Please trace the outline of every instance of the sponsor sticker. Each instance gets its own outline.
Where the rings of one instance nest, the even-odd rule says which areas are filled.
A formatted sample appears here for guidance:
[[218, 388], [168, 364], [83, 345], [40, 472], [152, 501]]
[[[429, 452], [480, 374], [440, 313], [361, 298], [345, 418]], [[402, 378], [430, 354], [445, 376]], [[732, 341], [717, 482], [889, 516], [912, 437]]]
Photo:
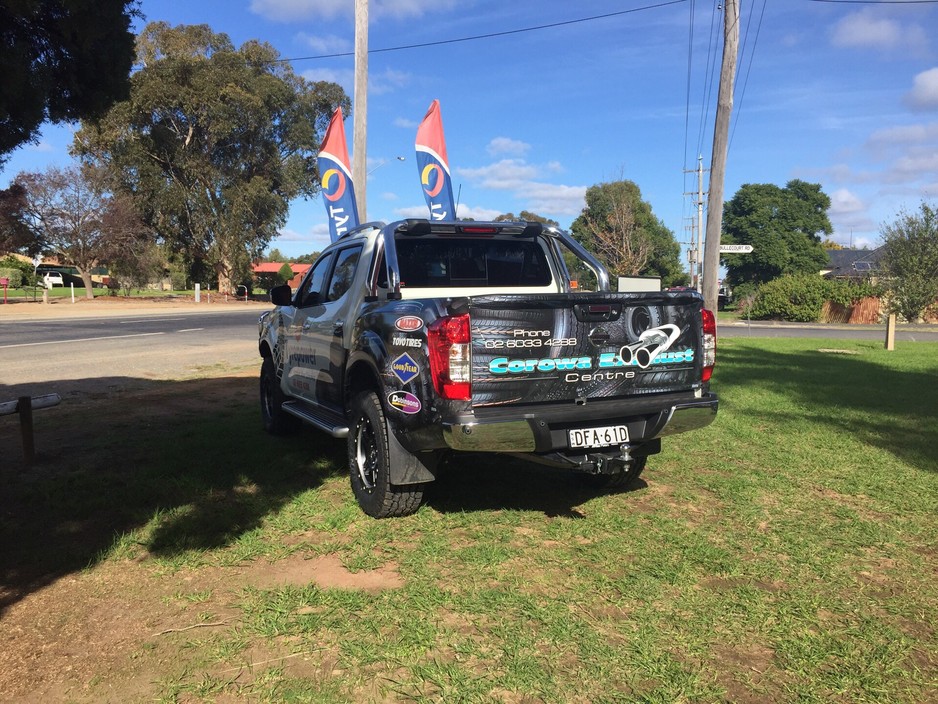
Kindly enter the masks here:
[[404, 353], [395, 359], [391, 364], [391, 368], [393, 373], [402, 383], [406, 384], [416, 376], [419, 372], [419, 368], [415, 361], [410, 356], [408, 353]]
[[423, 321], [420, 317], [414, 316], [402, 316], [395, 321], [395, 326], [398, 330], [406, 332], [415, 331], [421, 329], [423, 325]]
[[393, 335], [391, 341], [393, 346], [413, 348], [418, 348], [422, 346], [422, 340], [418, 338], [410, 337], [403, 335]]
[[414, 395], [408, 392], [402, 391], [394, 391], [388, 395], [387, 399], [389, 406], [409, 415], [418, 413], [422, 407], [419, 399]]

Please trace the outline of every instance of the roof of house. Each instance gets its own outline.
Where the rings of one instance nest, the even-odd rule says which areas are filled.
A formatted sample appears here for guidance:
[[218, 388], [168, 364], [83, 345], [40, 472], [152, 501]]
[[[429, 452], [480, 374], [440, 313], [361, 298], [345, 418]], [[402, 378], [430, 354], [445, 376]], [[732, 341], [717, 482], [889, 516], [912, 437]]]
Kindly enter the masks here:
[[827, 250], [829, 262], [823, 273], [829, 276], [839, 277], [856, 276], [864, 276], [879, 269], [879, 265], [883, 252], [881, 247], [874, 249], [851, 249]]

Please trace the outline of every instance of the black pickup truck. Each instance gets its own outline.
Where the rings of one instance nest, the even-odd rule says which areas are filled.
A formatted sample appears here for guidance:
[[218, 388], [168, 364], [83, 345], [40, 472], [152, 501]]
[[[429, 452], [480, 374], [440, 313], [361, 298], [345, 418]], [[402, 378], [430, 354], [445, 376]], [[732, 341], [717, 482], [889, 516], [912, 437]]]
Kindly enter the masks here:
[[[507, 453], [543, 464], [577, 471], [599, 486], [625, 486], [639, 477], [648, 456], [660, 452], [661, 437], [706, 426], [717, 416], [718, 398], [708, 389], [715, 359], [716, 321], [695, 291], [610, 293], [608, 274], [601, 264], [567, 233], [538, 223], [405, 220], [389, 224], [369, 223], [349, 232], [325, 249], [295, 292], [285, 285], [270, 292], [275, 308], [261, 316], [259, 327], [261, 413], [267, 431], [277, 434], [293, 431], [304, 421], [338, 438], [347, 438], [351, 487], [362, 509], [372, 517], [404, 516], [417, 510], [445, 452]], [[568, 273], [564, 254], [581, 260], [594, 273], [597, 291], [580, 291]]]

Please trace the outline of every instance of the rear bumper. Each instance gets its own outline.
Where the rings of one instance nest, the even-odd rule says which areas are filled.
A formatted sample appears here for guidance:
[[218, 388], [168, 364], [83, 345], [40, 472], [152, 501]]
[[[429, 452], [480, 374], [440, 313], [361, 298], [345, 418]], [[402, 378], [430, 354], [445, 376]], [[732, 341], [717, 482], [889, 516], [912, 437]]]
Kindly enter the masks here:
[[718, 396], [705, 392], [699, 398], [692, 394], [670, 394], [637, 399], [598, 401], [582, 405], [569, 404], [505, 409], [478, 409], [473, 413], [442, 424], [444, 441], [450, 449], [464, 451], [519, 453], [540, 453], [566, 450], [568, 429], [624, 424], [628, 426], [630, 445], [636, 445], [665, 436], [703, 428], [714, 421], [718, 408]]

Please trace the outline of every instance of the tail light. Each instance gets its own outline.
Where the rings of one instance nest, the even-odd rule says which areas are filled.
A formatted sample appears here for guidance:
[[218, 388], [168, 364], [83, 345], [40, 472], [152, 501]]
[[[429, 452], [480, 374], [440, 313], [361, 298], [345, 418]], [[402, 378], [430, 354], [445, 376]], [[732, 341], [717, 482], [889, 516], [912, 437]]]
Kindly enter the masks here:
[[437, 393], [444, 399], [459, 400], [471, 400], [470, 320], [468, 314], [440, 318], [428, 327], [428, 347], [431, 376]]
[[716, 320], [713, 312], [707, 309], [702, 309], [702, 321], [703, 337], [702, 341], [703, 353], [703, 358], [702, 381], [707, 383], [711, 378], [715, 363], [716, 341], [717, 334], [716, 325]]

